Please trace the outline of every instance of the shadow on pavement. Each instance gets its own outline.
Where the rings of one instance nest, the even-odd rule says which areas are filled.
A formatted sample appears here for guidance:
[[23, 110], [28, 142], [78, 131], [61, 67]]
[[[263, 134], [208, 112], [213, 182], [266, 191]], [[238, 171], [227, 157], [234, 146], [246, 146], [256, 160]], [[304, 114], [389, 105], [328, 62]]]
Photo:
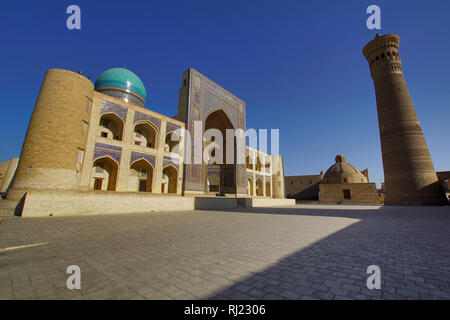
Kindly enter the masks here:
[[[375, 209], [359, 209], [355, 207], [351, 210], [296, 207], [286, 208], [241, 208], [231, 211], [246, 214], [295, 215], [310, 216], [339, 217], [359, 219], [361, 220], [318, 241], [307, 247], [281, 259], [276, 263], [259, 272], [254, 273], [236, 284], [214, 294], [208, 299], [450, 299], [450, 223], [450, 207], [383, 207]], [[381, 290], [369, 290], [366, 285], [367, 278], [371, 275], [365, 272], [370, 265], [378, 265], [381, 270]]]

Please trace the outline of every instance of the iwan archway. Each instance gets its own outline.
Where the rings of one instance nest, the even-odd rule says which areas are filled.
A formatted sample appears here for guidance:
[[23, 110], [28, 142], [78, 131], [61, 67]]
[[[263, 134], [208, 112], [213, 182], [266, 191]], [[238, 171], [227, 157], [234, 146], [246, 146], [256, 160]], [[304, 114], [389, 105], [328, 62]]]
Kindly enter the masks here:
[[105, 156], [94, 161], [92, 168], [92, 174], [91, 187], [93, 190], [104, 191], [115, 191], [116, 187], [118, 168], [118, 164], [108, 156]]
[[[227, 159], [227, 152], [231, 152], [227, 148], [227, 129], [234, 129], [233, 125], [223, 110], [218, 110], [211, 113], [206, 117], [204, 129], [208, 139], [204, 142], [204, 147], [206, 158], [206, 163], [204, 167], [206, 177], [210, 177], [214, 172], [219, 177], [217, 194], [221, 195], [234, 194], [236, 193], [236, 170], [234, 156], [236, 149], [236, 142], [234, 137], [230, 145], [232, 149], [231, 159]], [[210, 137], [207, 132], [209, 129], [217, 129], [216, 134], [220, 133], [221, 137], [212, 132]], [[206, 185], [205, 189], [211, 192], [210, 186]], [[208, 179], [206, 179], [206, 184], [208, 184]]]
[[132, 163], [130, 167], [130, 174], [128, 180], [128, 190], [138, 192], [152, 192], [153, 171], [153, 167], [149, 162], [144, 159], [140, 159]]

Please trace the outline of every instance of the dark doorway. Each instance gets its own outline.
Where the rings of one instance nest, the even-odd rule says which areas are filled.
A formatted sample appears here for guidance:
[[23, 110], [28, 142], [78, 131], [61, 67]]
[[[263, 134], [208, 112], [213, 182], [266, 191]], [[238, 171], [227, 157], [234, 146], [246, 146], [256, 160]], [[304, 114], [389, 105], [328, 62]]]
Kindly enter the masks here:
[[351, 194], [349, 189], [345, 189], [343, 190], [344, 198], [345, 199], [351, 199]]
[[102, 188], [102, 183], [103, 179], [96, 178], [94, 182], [94, 190], [101, 190]]
[[147, 180], [140, 180], [139, 183], [139, 192], [146, 192], [147, 190]]

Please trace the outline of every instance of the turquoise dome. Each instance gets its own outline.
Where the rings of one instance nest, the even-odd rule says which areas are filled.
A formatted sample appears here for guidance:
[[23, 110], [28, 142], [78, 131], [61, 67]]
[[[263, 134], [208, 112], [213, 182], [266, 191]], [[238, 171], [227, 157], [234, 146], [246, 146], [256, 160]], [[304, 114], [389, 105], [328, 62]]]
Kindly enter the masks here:
[[145, 102], [147, 95], [146, 90], [144, 84], [136, 74], [129, 70], [124, 68], [113, 68], [107, 70], [100, 74], [98, 78], [95, 82], [95, 88], [96, 90], [103, 87], [118, 87], [127, 90], [129, 90], [140, 96]]

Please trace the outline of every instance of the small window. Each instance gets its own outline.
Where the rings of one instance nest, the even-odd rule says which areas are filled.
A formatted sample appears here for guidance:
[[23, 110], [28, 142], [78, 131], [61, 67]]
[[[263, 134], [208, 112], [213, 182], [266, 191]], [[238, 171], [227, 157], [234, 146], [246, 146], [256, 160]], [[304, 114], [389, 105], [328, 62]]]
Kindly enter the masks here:
[[27, 169], [27, 174], [30, 174], [31, 172], [32, 167], [30, 166], [28, 166]]
[[86, 121], [82, 121], [82, 131], [83, 135], [86, 134], [88, 126], [88, 123]]
[[101, 137], [107, 138], [108, 137], [108, 133], [106, 132], [101, 132]]
[[185, 78], [183, 81], [183, 86], [186, 86], [187, 82]]
[[84, 155], [84, 150], [80, 149], [78, 151], [78, 156], [77, 161], [78, 163], [82, 163]]
[[91, 101], [88, 97], [87, 99], [86, 108], [85, 110], [87, 114], [88, 113], [90, 112], [91, 105]]
[[344, 183], [347, 183], [348, 181], [348, 179], [347, 178], [343, 178]]
[[140, 146], [141, 144], [142, 143], [138, 141], [134, 141], [135, 145], [136, 145]]
[[312, 181], [310, 179], [309, 184], [312, 184]]
[[294, 184], [292, 180], [291, 183], [292, 186]]

